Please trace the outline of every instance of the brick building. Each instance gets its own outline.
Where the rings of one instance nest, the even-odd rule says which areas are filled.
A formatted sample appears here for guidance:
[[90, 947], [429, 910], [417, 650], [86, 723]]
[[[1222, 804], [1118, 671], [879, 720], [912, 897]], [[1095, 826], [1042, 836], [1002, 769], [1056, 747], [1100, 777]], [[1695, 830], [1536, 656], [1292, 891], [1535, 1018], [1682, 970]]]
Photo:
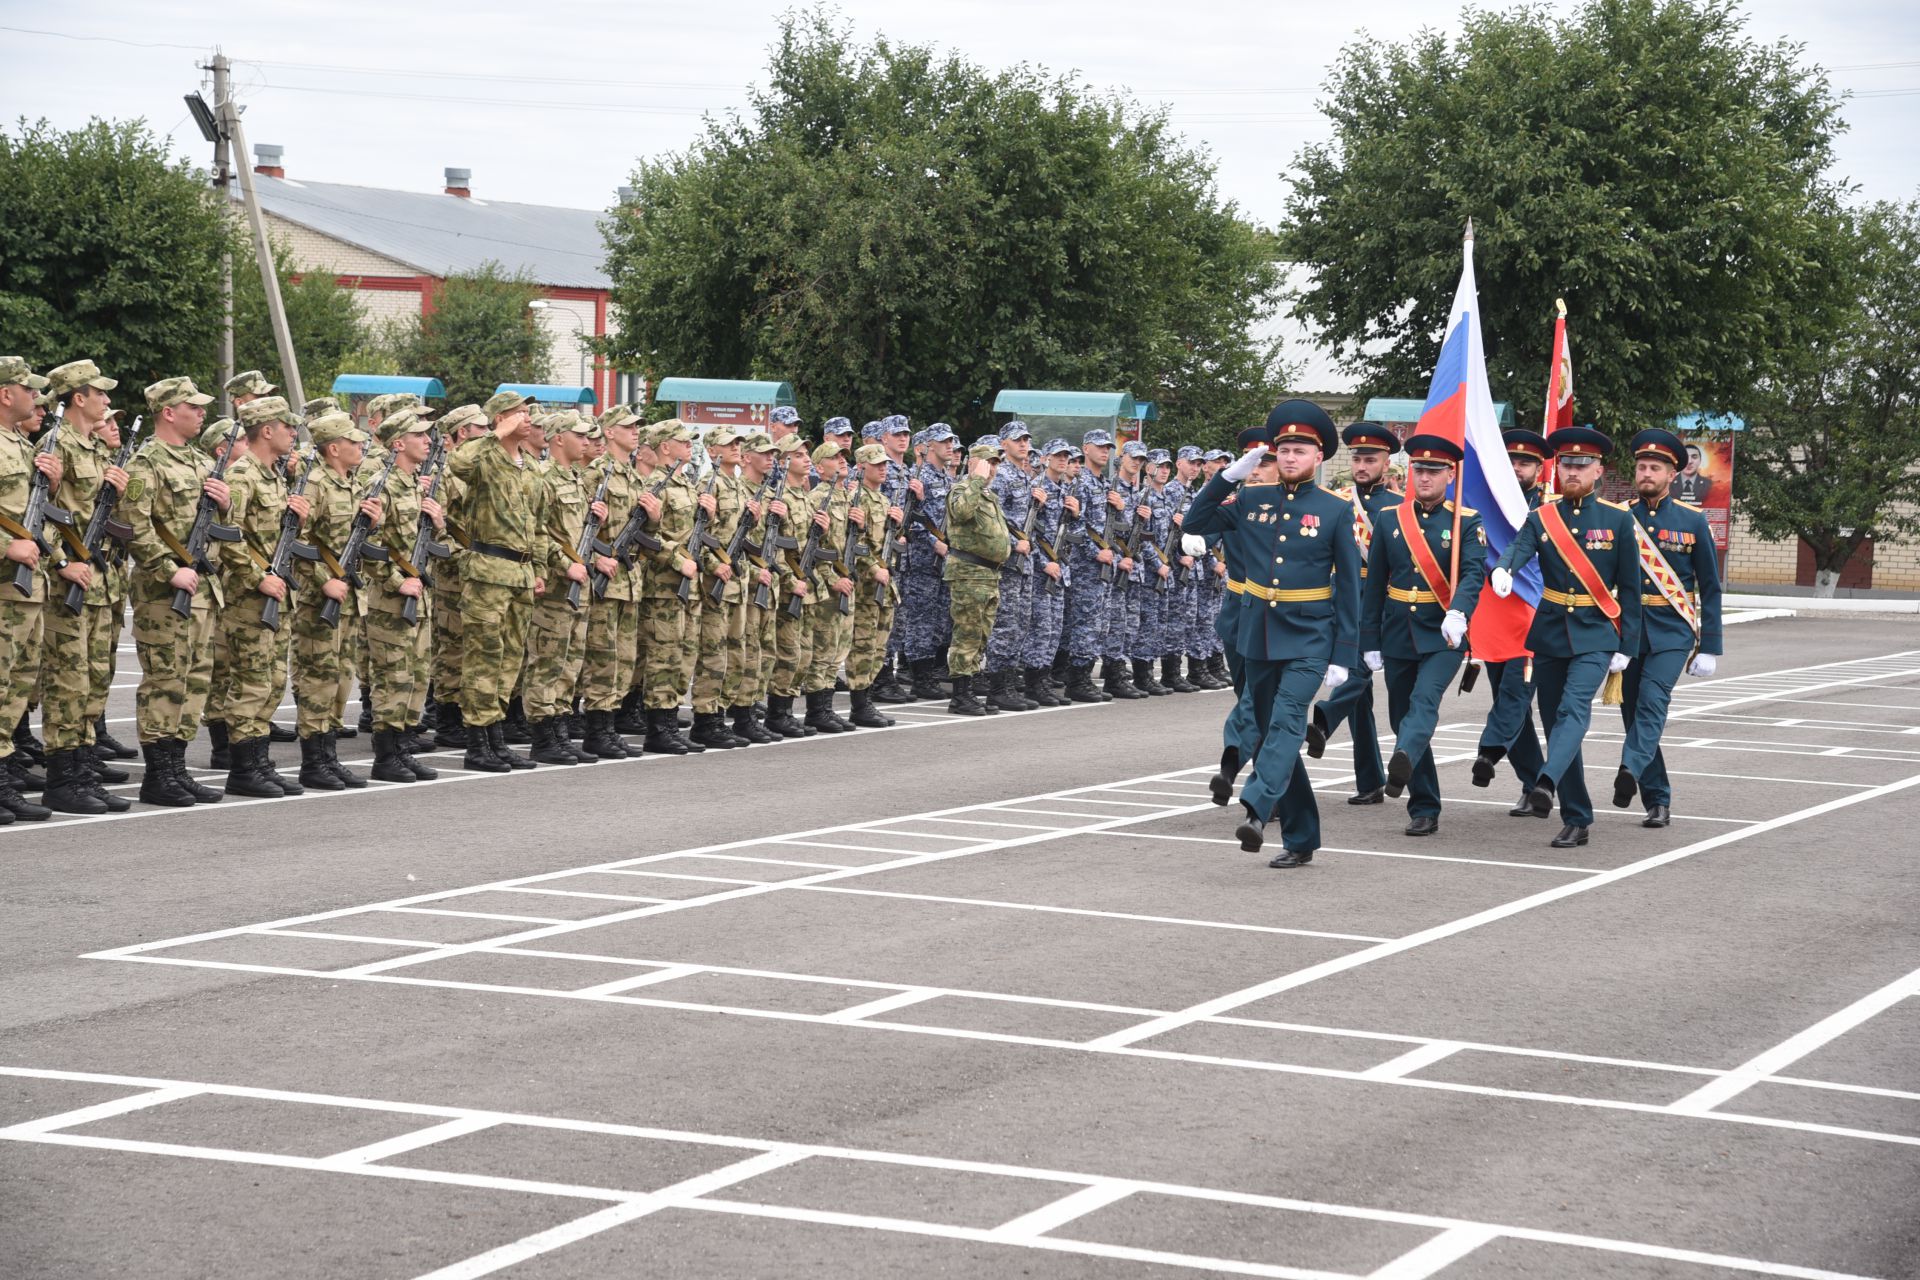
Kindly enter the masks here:
[[255, 184], [271, 237], [286, 244], [299, 271], [331, 271], [342, 286], [356, 290], [369, 321], [430, 313], [436, 288], [448, 276], [496, 263], [508, 274], [523, 274], [537, 284], [546, 303], [537, 321], [550, 336], [550, 372], [556, 383], [592, 386], [600, 404], [635, 399], [633, 380], [604, 366], [587, 350], [586, 339], [609, 333], [611, 281], [604, 268], [605, 249], [599, 226], [602, 212], [477, 198], [472, 195], [469, 170], [448, 168], [441, 192], [412, 192], [288, 178], [281, 146], [256, 145]]

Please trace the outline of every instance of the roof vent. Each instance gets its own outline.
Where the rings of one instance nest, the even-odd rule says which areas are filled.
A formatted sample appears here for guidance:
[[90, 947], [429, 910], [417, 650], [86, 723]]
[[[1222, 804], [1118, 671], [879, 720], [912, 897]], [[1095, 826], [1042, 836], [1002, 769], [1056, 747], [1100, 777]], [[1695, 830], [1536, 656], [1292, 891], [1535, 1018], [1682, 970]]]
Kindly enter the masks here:
[[635, 187], [628, 185], [624, 185], [617, 188], [617, 203], [624, 205], [633, 203], [636, 199], [637, 191]]
[[285, 171], [282, 165], [284, 146], [269, 144], [255, 144], [253, 148], [255, 156], [254, 173], [281, 179], [285, 177]]
[[470, 169], [449, 167], [444, 169], [445, 181], [445, 194], [464, 198], [471, 197], [470, 183], [471, 173]]

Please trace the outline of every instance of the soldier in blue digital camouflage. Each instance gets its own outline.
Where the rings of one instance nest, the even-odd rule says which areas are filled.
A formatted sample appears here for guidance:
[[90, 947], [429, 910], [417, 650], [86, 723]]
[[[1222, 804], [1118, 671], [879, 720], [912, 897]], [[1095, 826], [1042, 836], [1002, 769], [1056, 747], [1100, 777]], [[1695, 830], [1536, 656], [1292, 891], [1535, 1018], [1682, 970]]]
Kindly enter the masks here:
[[[886, 456], [885, 478], [881, 490], [891, 508], [899, 508], [904, 516], [909, 489], [913, 459], [908, 456], [913, 435], [907, 416], [895, 414], [881, 420], [882, 432], [878, 440]], [[914, 701], [913, 696], [900, 674], [905, 667], [904, 638], [897, 625], [891, 629], [885, 661], [873, 686], [875, 702], [896, 704]], [[889, 549], [904, 540], [905, 534], [896, 521], [884, 544]], [[895, 591], [897, 599], [902, 584], [896, 582]]]
[[1043, 707], [1064, 705], [1065, 699], [1055, 690], [1053, 678], [1058, 664], [1064, 689], [1064, 660], [1060, 652], [1068, 594], [1073, 584], [1068, 562], [1068, 541], [1080, 525], [1070, 487], [1071, 445], [1065, 439], [1057, 438], [1047, 441], [1033, 486], [1044, 495], [1034, 527], [1036, 578], [1024, 652], [1026, 697]]
[[1103, 658], [1111, 594], [1119, 575], [1117, 552], [1109, 540], [1125, 502], [1113, 491], [1105, 476], [1113, 444], [1112, 434], [1102, 428], [1085, 432], [1082, 443], [1084, 463], [1071, 486], [1072, 509], [1079, 516], [1084, 537], [1068, 559], [1073, 586], [1067, 598], [1064, 622], [1064, 645], [1070, 657], [1066, 695], [1071, 701], [1085, 703], [1111, 701], [1121, 672], [1111, 665], [1104, 673], [1105, 690], [1093, 685], [1092, 666]]
[[1017, 418], [1008, 422], [996, 436], [1004, 455], [990, 482], [1013, 540], [1011, 550], [1001, 568], [997, 611], [987, 647], [984, 683], [979, 690], [989, 704], [1003, 711], [1035, 710], [1041, 703], [1025, 693], [1026, 648], [1029, 641], [1038, 570], [1032, 542], [1024, 535], [1031, 514], [1044, 503], [1046, 496], [1030, 466], [1031, 434], [1026, 424]]
[[916, 699], [935, 699], [945, 695], [934, 676], [938, 654], [951, 636], [950, 591], [941, 574], [949, 546], [944, 537], [948, 495], [952, 486], [946, 466], [959, 439], [946, 423], [934, 423], [926, 430], [926, 460], [915, 468], [908, 485], [919, 501], [917, 515], [908, 528], [908, 569], [896, 628], [903, 633], [903, 650], [912, 676], [911, 693]]
[[1117, 573], [1110, 593], [1102, 668], [1114, 671], [1106, 690], [1121, 699], [1141, 699], [1155, 693], [1142, 680], [1151, 676], [1134, 657], [1148, 575], [1146, 557], [1151, 544], [1153, 509], [1146, 499], [1145, 461], [1148, 449], [1135, 439], [1123, 445], [1111, 484], [1111, 496], [1121, 501], [1109, 523], [1109, 541], [1117, 558]]

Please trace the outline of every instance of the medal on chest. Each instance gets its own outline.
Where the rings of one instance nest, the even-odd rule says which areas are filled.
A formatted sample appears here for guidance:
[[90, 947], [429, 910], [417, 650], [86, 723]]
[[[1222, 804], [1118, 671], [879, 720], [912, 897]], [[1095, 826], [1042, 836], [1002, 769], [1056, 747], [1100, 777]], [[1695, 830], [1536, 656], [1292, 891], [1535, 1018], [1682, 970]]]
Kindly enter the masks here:
[[1321, 530], [1320, 518], [1316, 515], [1310, 514], [1303, 514], [1300, 518], [1300, 531], [1302, 536], [1309, 537], [1318, 537]]

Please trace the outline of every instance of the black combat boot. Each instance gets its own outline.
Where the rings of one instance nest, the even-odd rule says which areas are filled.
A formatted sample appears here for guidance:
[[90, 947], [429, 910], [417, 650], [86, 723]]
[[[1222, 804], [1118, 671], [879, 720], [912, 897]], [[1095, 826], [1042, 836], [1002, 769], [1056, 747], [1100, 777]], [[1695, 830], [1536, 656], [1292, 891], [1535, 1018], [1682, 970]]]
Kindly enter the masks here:
[[264, 768], [267, 740], [264, 736], [259, 738], [229, 742], [230, 763], [225, 789], [228, 794], [256, 798], [281, 798], [285, 793], [275, 780]]
[[373, 762], [370, 776], [375, 780], [398, 783], [412, 783], [417, 779], [400, 759], [396, 732], [385, 729], [376, 729], [372, 732]]
[[12, 740], [15, 751], [25, 755], [27, 762], [35, 766], [42, 766], [47, 762], [44, 744], [33, 734], [29, 720], [30, 711], [24, 709], [13, 731]]
[[936, 700], [946, 695], [934, 675], [935, 665], [933, 659], [920, 659], [910, 662], [911, 683], [910, 688], [911, 696], [917, 700]]
[[470, 735], [464, 721], [462, 709], [455, 703], [442, 704], [438, 711], [434, 739], [436, 747], [447, 749], [464, 749], [470, 745]]
[[97, 744], [89, 744], [76, 749], [79, 762], [91, 776], [96, 784], [120, 784], [130, 780], [129, 772], [112, 763], [106, 754], [100, 750]]
[[56, 749], [48, 753], [47, 768], [48, 784], [42, 799], [46, 807], [57, 812], [88, 815], [102, 814], [108, 811], [105, 802], [96, 792], [90, 773], [81, 761], [76, 749]]
[[438, 770], [416, 759], [415, 752], [423, 749], [414, 739], [413, 734], [409, 731], [395, 733], [395, 748], [402, 764], [413, 773], [416, 780], [423, 781], [431, 781], [438, 779]]
[[270, 743], [289, 743], [298, 741], [298, 736], [296, 732], [277, 723], [271, 723], [268, 736]]
[[366, 779], [348, 769], [338, 757], [337, 743], [340, 731], [336, 729], [327, 733], [324, 737], [327, 766], [334, 776], [348, 789], [364, 789], [367, 784]]
[[211, 746], [209, 768], [216, 770], [230, 769], [232, 765], [230, 750], [229, 728], [226, 722], [218, 720], [208, 720], [206, 724]]
[[186, 741], [176, 738], [167, 740], [169, 744], [168, 755], [174, 775], [182, 787], [193, 796], [197, 804], [217, 804], [223, 797], [223, 792], [206, 786], [193, 777], [186, 763]]
[[679, 737], [676, 731], [677, 712], [673, 709], [646, 709], [645, 716], [647, 728], [643, 748], [646, 753], [670, 755], [685, 755], [689, 753], [690, 745]]
[[112, 736], [108, 729], [107, 720], [103, 712], [94, 723], [95, 744], [100, 748], [103, 755], [116, 759], [126, 760], [138, 758], [140, 754], [138, 750], [127, 746]]
[[573, 750], [566, 731], [564, 716], [553, 716], [532, 722], [534, 741], [531, 758], [535, 763], [572, 766], [582, 762], [582, 758]]
[[[488, 729], [478, 726], [464, 726], [463, 731], [466, 743], [463, 761], [463, 768], [473, 772], [504, 773], [511, 771], [509, 762], [497, 756], [493, 750]], [[452, 710], [451, 705], [442, 712]]]
[[180, 784], [172, 772], [170, 753], [171, 739], [142, 744], [141, 749], [145, 767], [138, 798], [143, 803], [164, 807], [192, 807], [196, 802], [193, 794]]
[[1064, 698], [1071, 703], [1096, 704], [1111, 700], [1092, 680], [1090, 663], [1077, 663], [1070, 666], [1069, 677], [1064, 690]]
[[736, 739], [726, 731], [720, 714], [716, 712], [697, 713], [694, 717], [694, 724], [688, 738], [691, 743], [717, 749], [732, 749], [736, 744]]
[[970, 716], [984, 716], [992, 713], [988, 705], [973, 695], [972, 685], [973, 679], [967, 676], [954, 676], [952, 682], [953, 693], [948, 705], [948, 711], [952, 714]]
[[532, 729], [525, 716], [523, 699], [519, 696], [515, 696], [510, 699], [502, 726], [505, 742], [512, 744], [530, 744], [533, 740]]
[[875, 701], [884, 704], [903, 704], [913, 701], [914, 697], [901, 679], [895, 658], [890, 656], [883, 671], [873, 687]]
[[1201, 691], [1201, 687], [1191, 682], [1182, 674], [1180, 655], [1170, 653], [1162, 658], [1161, 667], [1162, 671], [1160, 683], [1172, 693], [1191, 693]]
[[430, 683], [418, 721], [414, 728], [415, 737], [423, 739], [437, 729], [439, 707]]
[[1104, 691], [1117, 700], [1143, 700], [1151, 695], [1135, 686], [1130, 676], [1128, 661], [1121, 659], [1102, 659], [1102, 667], [1105, 680]]
[[986, 673], [981, 679], [985, 701], [989, 707], [1002, 711], [1020, 712], [1028, 709], [1025, 699], [1011, 689], [1011, 673], [1004, 671]]
[[489, 748], [493, 754], [515, 770], [529, 770], [535, 767], [535, 762], [524, 755], [512, 750], [507, 741], [505, 721], [497, 721], [486, 727]]
[[831, 704], [833, 689], [829, 688], [806, 693], [806, 716], [804, 724], [820, 733], [835, 734], [849, 731], [850, 726], [843, 728], [843, 722], [832, 713]]
[[24, 750], [16, 750], [4, 761], [4, 772], [9, 783], [17, 790], [23, 793], [44, 793], [48, 782], [44, 775], [34, 772], [33, 761]]
[[731, 731], [735, 737], [743, 739], [753, 745], [773, 744], [777, 739], [755, 716], [751, 705], [729, 707], [727, 714], [731, 721]]
[[325, 791], [343, 791], [346, 785], [333, 773], [327, 762], [327, 742], [324, 734], [312, 734], [300, 740], [301, 764], [298, 774], [298, 781], [303, 788]]
[[261, 745], [258, 750], [258, 763], [263, 771], [274, 783], [280, 787], [283, 795], [290, 797], [304, 794], [304, 787], [298, 782], [279, 773], [271, 756], [272, 736], [269, 734], [260, 740]]
[[782, 739], [798, 739], [806, 736], [803, 724], [793, 716], [794, 699], [790, 696], [770, 695], [768, 697], [768, 714], [764, 726], [768, 732]]
[[626, 752], [612, 731], [613, 712], [589, 711], [584, 713], [583, 733], [581, 743], [577, 751], [584, 759], [605, 760], [626, 758]]
[[880, 712], [875, 704], [875, 695], [872, 688], [852, 691], [852, 705], [851, 722], [858, 728], [889, 728], [895, 726], [896, 720]]
[[358, 733], [371, 734], [374, 730], [372, 699], [371, 690], [363, 686], [360, 691], [360, 713], [355, 726]]
[[14, 779], [13, 773], [0, 769], [0, 809], [10, 816], [5, 821], [19, 820], [36, 821], [50, 817], [52, 811], [45, 806], [28, 800]]
[[1040, 707], [1052, 707], [1064, 705], [1065, 701], [1053, 688], [1049, 676], [1049, 670], [1045, 667], [1028, 668], [1024, 674], [1026, 697]]
[[569, 713], [562, 717], [563, 733], [568, 741], [585, 738], [585, 715], [580, 702], [577, 698]]
[[1135, 688], [1152, 696], [1168, 696], [1173, 691], [1162, 684], [1155, 678], [1153, 660], [1134, 659], [1132, 664]]
[[1048, 679], [1057, 691], [1064, 691], [1070, 679], [1070, 675], [1073, 665], [1069, 653], [1063, 648], [1058, 650], [1048, 671]]
[[640, 690], [630, 688], [620, 701], [615, 720], [615, 730], [622, 734], [643, 735], [649, 731]]

